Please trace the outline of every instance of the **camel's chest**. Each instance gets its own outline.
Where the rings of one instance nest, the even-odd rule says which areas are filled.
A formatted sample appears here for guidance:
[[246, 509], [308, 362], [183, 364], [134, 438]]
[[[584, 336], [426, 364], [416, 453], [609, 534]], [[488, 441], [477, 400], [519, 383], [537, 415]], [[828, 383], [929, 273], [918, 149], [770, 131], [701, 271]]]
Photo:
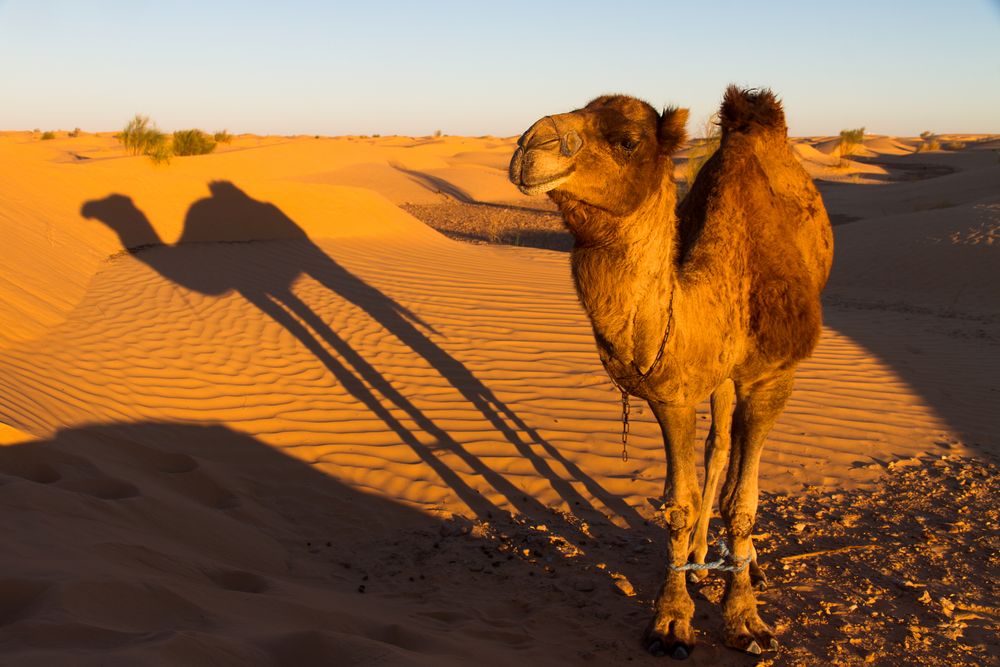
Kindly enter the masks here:
[[634, 395], [668, 404], [693, 404], [703, 399], [730, 375], [740, 356], [739, 346], [735, 344], [741, 318], [731, 309], [708, 307], [718, 294], [690, 295], [665, 283], [637, 292], [641, 297], [616, 289], [581, 291], [581, 300], [590, 318], [600, 358], [610, 377], [619, 385]]

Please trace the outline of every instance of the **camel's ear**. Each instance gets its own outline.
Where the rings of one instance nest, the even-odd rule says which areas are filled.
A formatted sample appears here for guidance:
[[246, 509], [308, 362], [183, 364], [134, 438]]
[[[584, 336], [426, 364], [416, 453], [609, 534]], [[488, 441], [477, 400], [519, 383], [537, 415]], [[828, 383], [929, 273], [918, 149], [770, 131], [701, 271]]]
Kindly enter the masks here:
[[686, 139], [686, 125], [689, 115], [689, 110], [684, 108], [666, 107], [660, 117], [658, 131], [658, 137], [661, 153], [669, 155], [676, 151]]

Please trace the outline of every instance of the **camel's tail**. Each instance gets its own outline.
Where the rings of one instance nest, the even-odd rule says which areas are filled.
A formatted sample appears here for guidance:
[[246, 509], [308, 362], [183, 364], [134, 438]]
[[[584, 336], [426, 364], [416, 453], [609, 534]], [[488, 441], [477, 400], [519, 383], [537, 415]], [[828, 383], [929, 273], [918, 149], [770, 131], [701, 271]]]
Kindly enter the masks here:
[[784, 113], [780, 102], [775, 94], [769, 89], [742, 89], [735, 85], [730, 85], [727, 89], [720, 110], [720, 125], [724, 135], [732, 132], [749, 133], [765, 131], [777, 131], [783, 135], [787, 133]]

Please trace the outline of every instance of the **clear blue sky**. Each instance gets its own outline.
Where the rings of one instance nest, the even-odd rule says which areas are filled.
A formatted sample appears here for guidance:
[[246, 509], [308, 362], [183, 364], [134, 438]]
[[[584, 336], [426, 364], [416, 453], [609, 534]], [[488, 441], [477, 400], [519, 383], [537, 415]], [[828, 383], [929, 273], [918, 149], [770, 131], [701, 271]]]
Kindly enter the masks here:
[[157, 2], [104, 0], [0, 0], [0, 129], [119, 129], [136, 111], [150, 115], [165, 131], [190, 127], [273, 134], [427, 134], [439, 129], [448, 134], [516, 135], [540, 115], [577, 108], [599, 93], [627, 92], [659, 106], [670, 103], [691, 107], [694, 121], [710, 114], [728, 83], [772, 87], [783, 98], [793, 135], [830, 134], [861, 125], [876, 133], [915, 134], [921, 131], [1000, 133], [1000, 0], [819, 2], [810, 0], [685, 2], [609, 0], [475, 2], [356, 0], [352, 2], [258, 1]]

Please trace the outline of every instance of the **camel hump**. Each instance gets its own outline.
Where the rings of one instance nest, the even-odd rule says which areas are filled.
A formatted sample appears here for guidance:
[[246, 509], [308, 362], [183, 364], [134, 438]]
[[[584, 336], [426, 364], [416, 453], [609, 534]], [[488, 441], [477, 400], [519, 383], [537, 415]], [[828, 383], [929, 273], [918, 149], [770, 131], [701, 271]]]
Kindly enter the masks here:
[[735, 85], [730, 85], [727, 89], [720, 110], [720, 123], [723, 134], [737, 132], [749, 134], [758, 131], [778, 131], [784, 135], [787, 131], [784, 114], [781, 103], [771, 89], [743, 89]]

